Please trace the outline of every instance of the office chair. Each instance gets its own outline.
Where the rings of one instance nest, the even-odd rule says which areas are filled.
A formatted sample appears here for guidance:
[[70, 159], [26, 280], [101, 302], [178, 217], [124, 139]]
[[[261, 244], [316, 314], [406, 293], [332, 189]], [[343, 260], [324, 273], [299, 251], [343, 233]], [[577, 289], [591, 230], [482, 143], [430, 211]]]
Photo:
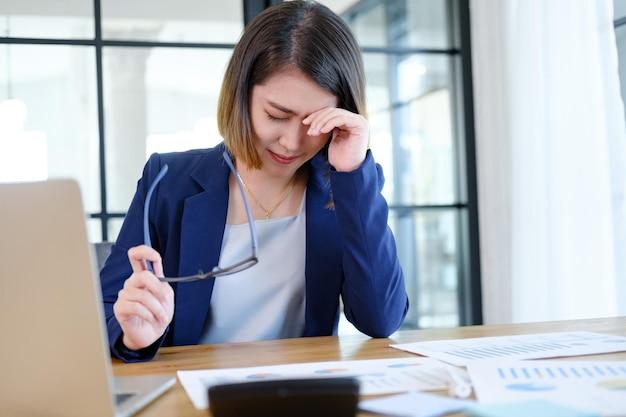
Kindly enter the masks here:
[[104, 264], [110, 253], [111, 247], [113, 244], [113, 242], [98, 242], [92, 244], [96, 258], [98, 271], [100, 271]]

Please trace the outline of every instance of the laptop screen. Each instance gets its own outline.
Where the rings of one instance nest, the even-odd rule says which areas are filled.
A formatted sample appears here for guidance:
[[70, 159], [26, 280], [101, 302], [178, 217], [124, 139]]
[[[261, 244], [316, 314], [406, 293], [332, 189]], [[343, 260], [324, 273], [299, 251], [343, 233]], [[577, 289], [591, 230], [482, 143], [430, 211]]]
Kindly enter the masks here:
[[105, 334], [99, 286], [86, 231], [85, 216], [78, 184], [71, 180], [51, 180], [43, 182], [0, 184], [0, 275], [2, 282], [0, 293], [0, 327], [3, 332], [3, 340], [0, 344], [0, 409], [14, 415], [114, 416], [111, 364]]

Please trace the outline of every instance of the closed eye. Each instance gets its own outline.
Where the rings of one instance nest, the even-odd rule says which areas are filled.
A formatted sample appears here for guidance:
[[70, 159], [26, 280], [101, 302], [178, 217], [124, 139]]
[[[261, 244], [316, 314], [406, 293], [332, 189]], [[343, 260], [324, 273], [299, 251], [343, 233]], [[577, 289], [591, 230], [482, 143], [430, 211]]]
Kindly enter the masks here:
[[272, 114], [268, 113], [266, 113], [268, 118], [269, 119], [273, 121], [284, 121], [288, 120], [288, 118], [284, 118], [273, 116]]

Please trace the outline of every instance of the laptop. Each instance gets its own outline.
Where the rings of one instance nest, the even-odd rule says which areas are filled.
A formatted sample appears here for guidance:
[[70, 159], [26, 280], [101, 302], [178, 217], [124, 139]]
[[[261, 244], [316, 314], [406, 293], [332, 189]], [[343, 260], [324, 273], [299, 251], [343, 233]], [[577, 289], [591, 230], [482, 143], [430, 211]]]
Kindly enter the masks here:
[[101, 298], [101, 291], [93, 252], [86, 233], [86, 219], [78, 184], [72, 180], [50, 180], [41, 182], [0, 184], [0, 335], [0, 416], [125, 417], [132, 415], [168, 390], [176, 381], [175, 375], [157, 375], [130, 377], [113, 377]]

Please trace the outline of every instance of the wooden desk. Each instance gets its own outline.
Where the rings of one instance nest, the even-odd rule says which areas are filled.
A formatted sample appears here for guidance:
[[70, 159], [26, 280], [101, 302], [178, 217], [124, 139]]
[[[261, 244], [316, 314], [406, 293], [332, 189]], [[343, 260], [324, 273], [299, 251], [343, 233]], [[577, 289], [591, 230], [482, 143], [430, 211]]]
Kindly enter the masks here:
[[[458, 328], [404, 331], [399, 332], [387, 339], [372, 339], [361, 335], [334, 337], [301, 338], [259, 342], [175, 347], [162, 348], [154, 360], [146, 363], [126, 364], [117, 360], [113, 360], [113, 370], [115, 375], [176, 374], [176, 370], [193, 370], [273, 365], [291, 363], [403, 357], [411, 356], [412, 354], [388, 347], [389, 343], [406, 343], [420, 341], [554, 332], [563, 331], [589, 331], [626, 336], [626, 317], [506, 325], [482, 326], [471, 326]], [[195, 409], [183, 388], [178, 381], [174, 387], [139, 413], [137, 417], [175, 416], [182, 417], [211, 416], [209, 411]], [[626, 360], [626, 351], [621, 353], [585, 356], [576, 359], [605, 360]], [[367, 416], [372, 414], [360, 413], [359, 416]]]

